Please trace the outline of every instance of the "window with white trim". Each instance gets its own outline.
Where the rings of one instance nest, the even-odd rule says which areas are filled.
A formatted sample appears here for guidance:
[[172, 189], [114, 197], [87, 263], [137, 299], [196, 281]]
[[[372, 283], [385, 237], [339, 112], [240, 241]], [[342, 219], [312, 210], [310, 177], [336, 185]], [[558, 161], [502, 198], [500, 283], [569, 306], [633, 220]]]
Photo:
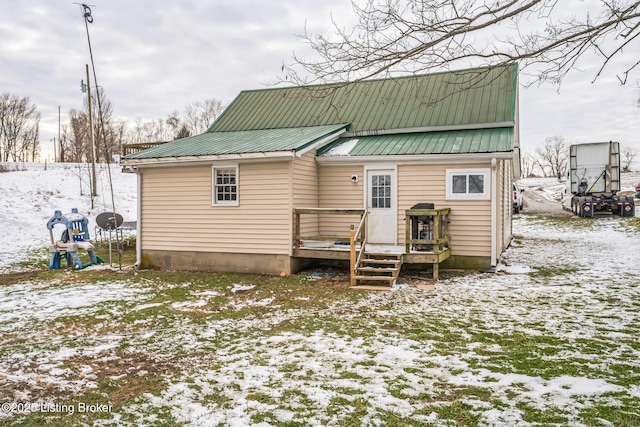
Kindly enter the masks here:
[[446, 196], [447, 200], [488, 200], [490, 197], [489, 178], [490, 174], [489, 169], [473, 169], [457, 170], [446, 170]]
[[212, 205], [224, 205], [237, 206], [239, 198], [238, 197], [238, 168], [237, 164], [232, 166], [214, 166], [212, 169]]

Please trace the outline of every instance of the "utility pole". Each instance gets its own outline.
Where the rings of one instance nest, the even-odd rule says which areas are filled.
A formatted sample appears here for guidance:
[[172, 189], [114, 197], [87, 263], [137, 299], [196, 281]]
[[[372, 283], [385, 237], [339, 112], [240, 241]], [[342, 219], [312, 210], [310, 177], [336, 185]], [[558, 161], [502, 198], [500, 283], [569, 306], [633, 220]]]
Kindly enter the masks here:
[[[62, 148], [60, 136], [61, 119], [60, 110], [60, 106], [58, 106], [58, 144], [60, 144], [60, 156], [59, 161], [61, 162], [63, 161], [62, 154]], [[55, 156], [56, 146], [54, 142], [54, 144], [54, 162], [55, 160]]]
[[97, 195], [96, 164], [96, 157], [94, 139], [93, 133], [92, 114], [91, 95], [89, 73], [89, 68], [87, 63], [86, 66], [87, 89], [88, 97], [88, 107], [89, 129], [89, 140], [91, 147], [90, 153], [92, 166], [91, 194], [91, 208], [94, 209], [94, 199]]

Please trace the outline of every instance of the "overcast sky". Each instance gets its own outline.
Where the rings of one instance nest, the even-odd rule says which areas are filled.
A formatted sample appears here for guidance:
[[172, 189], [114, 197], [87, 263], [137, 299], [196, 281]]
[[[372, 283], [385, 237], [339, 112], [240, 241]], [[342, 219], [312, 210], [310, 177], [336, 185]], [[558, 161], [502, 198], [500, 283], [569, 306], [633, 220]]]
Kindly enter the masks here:
[[[164, 118], [173, 111], [181, 112], [188, 103], [215, 98], [227, 103], [233, 100], [241, 90], [265, 88], [282, 76], [281, 66], [292, 62], [293, 52], [309, 58], [314, 54], [296, 35], [304, 32], [305, 25], [314, 32], [332, 33], [331, 16], [346, 27], [354, 20], [350, 0], [283, 0], [276, 2], [260, 0], [184, 0], [169, 2], [154, 0], [95, 0], [91, 3], [94, 22], [89, 27], [99, 85], [103, 87], [117, 117], [133, 122], [138, 116], [144, 120]], [[90, 63], [88, 46], [81, 6], [66, 0], [38, 0], [20, 1], [0, 0], [0, 92], [29, 97], [41, 111], [40, 138], [44, 158], [52, 152], [52, 139], [58, 135], [58, 105], [62, 111], [62, 123], [67, 122], [69, 109], [81, 109], [85, 95], [80, 92], [80, 81], [85, 78], [85, 64]], [[596, 68], [586, 63], [583, 71], [570, 73], [560, 88], [548, 84], [520, 89], [520, 136], [523, 149], [532, 151], [548, 137], [561, 135], [570, 143], [614, 140], [640, 148], [640, 113], [637, 103], [640, 94], [636, 80], [622, 87], [614, 74], [606, 74], [592, 84]], [[637, 58], [640, 52], [630, 52]]]

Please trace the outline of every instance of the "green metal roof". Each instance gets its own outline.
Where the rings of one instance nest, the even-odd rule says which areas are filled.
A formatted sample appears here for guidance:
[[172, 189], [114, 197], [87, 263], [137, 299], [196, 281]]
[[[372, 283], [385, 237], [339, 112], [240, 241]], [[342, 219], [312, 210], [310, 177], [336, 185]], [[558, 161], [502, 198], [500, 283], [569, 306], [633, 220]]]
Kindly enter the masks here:
[[[334, 84], [265, 89], [241, 92], [204, 134], [189, 137], [126, 156], [124, 160], [290, 151], [300, 150], [329, 135], [347, 127], [350, 134], [363, 135], [384, 133], [396, 135], [361, 136], [348, 155], [445, 154], [508, 151], [513, 149], [518, 67], [516, 63], [503, 66], [478, 68], [416, 76], [361, 81], [347, 84]], [[342, 152], [348, 147], [345, 140], [339, 140], [329, 146], [320, 149], [320, 154], [326, 156]]]
[[335, 84], [242, 91], [223, 113], [210, 127], [209, 131], [233, 131], [274, 128], [293, 128], [331, 124], [350, 123], [352, 132], [443, 126], [454, 126], [474, 124], [485, 124], [514, 121], [516, 105], [517, 75], [517, 63], [491, 68], [479, 68], [424, 75], [361, 81], [348, 84]]
[[250, 130], [227, 132], [210, 132], [174, 141], [126, 156], [124, 160], [193, 156], [236, 154], [289, 151], [298, 151], [329, 135], [346, 128], [347, 124], [277, 129]]
[[324, 157], [347, 156], [405, 155], [436, 154], [453, 154], [503, 152], [512, 151], [514, 142], [514, 130], [511, 126], [503, 128], [462, 130], [435, 132], [369, 136], [363, 137], [341, 138], [330, 144], [319, 149], [318, 156]]

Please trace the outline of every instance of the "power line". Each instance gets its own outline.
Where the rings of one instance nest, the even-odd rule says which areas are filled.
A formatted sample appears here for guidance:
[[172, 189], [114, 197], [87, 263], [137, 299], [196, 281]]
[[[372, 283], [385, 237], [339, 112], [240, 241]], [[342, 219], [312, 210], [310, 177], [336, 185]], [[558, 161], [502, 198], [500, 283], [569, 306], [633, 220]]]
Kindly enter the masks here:
[[[84, 18], [90, 57], [96, 91], [100, 129], [106, 156], [109, 151], [106, 143], [102, 110], [101, 96], [96, 73], [88, 24], [93, 22], [92, 12], [90, 6], [95, 7], [95, 6], [80, 3], [83, 9], [83, 18]], [[113, 182], [109, 160], [107, 157], [107, 167], [111, 196], [113, 215], [116, 215], [115, 200], [113, 188]], [[116, 236], [118, 251], [118, 259], [120, 270], [122, 267], [122, 245], [117, 232]]]

